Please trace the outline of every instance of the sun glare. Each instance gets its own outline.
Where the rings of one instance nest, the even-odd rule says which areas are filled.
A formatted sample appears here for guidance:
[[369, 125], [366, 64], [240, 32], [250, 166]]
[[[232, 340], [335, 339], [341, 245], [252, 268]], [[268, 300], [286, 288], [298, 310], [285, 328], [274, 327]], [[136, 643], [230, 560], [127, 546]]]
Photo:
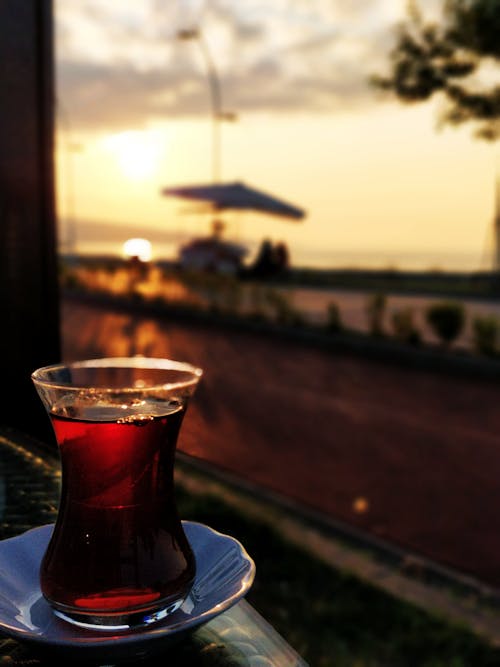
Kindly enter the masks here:
[[136, 256], [139, 260], [146, 262], [151, 260], [152, 256], [152, 244], [147, 239], [139, 238], [129, 238], [123, 245], [122, 252], [124, 257], [129, 259]]
[[162, 142], [151, 132], [129, 131], [125, 131], [108, 136], [105, 141], [106, 148], [114, 155], [121, 170], [126, 177], [132, 180], [145, 180], [153, 176], [158, 168], [161, 157], [162, 147]]

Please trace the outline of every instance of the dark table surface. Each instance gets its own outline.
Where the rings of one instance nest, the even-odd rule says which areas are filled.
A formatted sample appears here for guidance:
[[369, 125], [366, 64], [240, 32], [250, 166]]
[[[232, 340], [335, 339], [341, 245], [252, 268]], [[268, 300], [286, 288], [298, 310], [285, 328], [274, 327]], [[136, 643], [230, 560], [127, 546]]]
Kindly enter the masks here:
[[[174, 642], [135, 658], [133, 650], [120, 660], [127, 664], [155, 665], [162, 664], [183, 667], [199, 665], [214, 666], [282, 667], [307, 666], [303, 659], [245, 599], [241, 599], [237, 604]], [[16, 537], [35, 527], [53, 523], [57, 514], [60, 483], [59, 461], [57, 455], [26, 435], [7, 428], [0, 428], [0, 540]], [[50, 646], [42, 652], [39, 645], [27, 642], [1, 625], [3, 614], [2, 578], [0, 575], [0, 665], [48, 665], [61, 660], [60, 647]], [[89, 658], [79, 651], [70, 656], [72, 661], [89, 660], [95, 664], [115, 664], [116, 660], [95, 655]]]

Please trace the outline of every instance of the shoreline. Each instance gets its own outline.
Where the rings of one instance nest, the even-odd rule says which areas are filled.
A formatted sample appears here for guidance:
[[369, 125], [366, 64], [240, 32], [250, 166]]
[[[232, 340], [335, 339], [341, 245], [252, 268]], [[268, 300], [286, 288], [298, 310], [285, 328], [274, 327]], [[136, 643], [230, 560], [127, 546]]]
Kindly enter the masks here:
[[488, 300], [500, 298], [500, 273], [482, 271], [472, 272], [416, 271], [365, 269], [317, 269], [292, 267], [286, 276], [268, 282], [285, 287], [289, 286], [327, 290], [332, 289], [347, 289], [352, 291], [379, 292], [402, 295], [420, 294], [467, 299], [479, 299]]
[[[408, 270], [393, 268], [382, 269], [362, 268], [319, 268], [297, 265], [292, 265], [287, 271], [279, 275], [259, 279], [245, 267], [235, 277], [243, 282], [258, 281], [270, 286], [312, 288], [324, 290], [335, 289], [348, 289], [354, 291], [385, 291], [392, 294], [414, 294], [447, 296], [461, 298], [500, 299], [500, 272], [478, 270], [472, 271], [422, 270]], [[126, 266], [128, 261], [118, 256], [104, 255], [78, 255], [60, 254], [60, 261], [68, 267], [83, 265], [91, 267], [105, 266], [116, 268]], [[179, 270], [174, 260], [159, 259], [151, 262], [149, 266], [168, 271]]]

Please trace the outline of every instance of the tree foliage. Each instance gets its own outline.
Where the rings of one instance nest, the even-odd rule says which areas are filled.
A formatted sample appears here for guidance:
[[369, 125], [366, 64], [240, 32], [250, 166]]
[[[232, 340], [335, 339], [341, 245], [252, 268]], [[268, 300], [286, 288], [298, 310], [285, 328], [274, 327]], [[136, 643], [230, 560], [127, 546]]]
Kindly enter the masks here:
[[445, 101], [441, 122], [456, 125], [470, 122], [474, 124], [476, 137], [492, 141], [500, 138], [500, 0], [443, 0], [442, 17], [439, 23], [425, 21], [416, 1], [411, 0], [407, 20], [396, 28], [396, 43], [390, 54], [390, 73], [386, 75], [375, 75], [371, 81], [377, 88], [390, 92], [403, 102], [411, 103], [427, 100], [440, 93]]

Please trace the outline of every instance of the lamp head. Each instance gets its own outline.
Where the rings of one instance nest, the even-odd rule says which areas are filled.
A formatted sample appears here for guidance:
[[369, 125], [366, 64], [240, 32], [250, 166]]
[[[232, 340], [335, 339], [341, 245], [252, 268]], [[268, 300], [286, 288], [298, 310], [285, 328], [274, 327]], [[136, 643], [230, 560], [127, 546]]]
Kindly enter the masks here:
[[181, 40], [186, 41], [200, 38], [200, 31], [196, 28], [189, 28], [187, 29], [182, 29], [177, 32], [177, 38]]

